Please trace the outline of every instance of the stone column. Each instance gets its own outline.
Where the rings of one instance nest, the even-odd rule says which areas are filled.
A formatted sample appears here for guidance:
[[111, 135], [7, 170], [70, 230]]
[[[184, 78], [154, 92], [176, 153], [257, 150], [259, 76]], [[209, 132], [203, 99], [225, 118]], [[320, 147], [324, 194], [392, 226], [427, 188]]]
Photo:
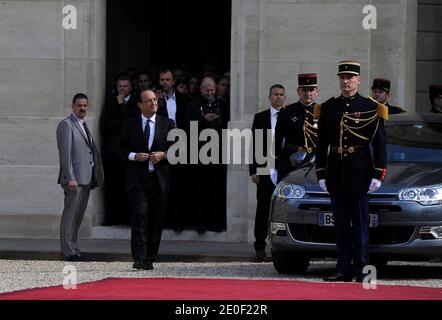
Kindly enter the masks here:
[[[72, 97], [77, 92], [84, 92], [89, 96], [90, 112], [87, 119], [96, 140], [98, 136], [97, 118], [102, 107], [104, 95], [105, 53], [105, 0], [81, 1], [29, 1], [12, 0], [0, 2], [0, 178], [0, 233], [2, 237], [28, 237], [59, 238], [59, 225], [63, 204], [63, 191], [56, 183], [58, 174], [58, 153], [56, 143], [56, 127], [61, 120], [70, 114]], [[65, 30], [62, 25], [63, 7], [68, 4], [76, 6], [78, 30]], [[91, 213], [99, 212], [99, 193], [92, 196], [82, 233], [86, 237], [90, 232], [92, 221]]]

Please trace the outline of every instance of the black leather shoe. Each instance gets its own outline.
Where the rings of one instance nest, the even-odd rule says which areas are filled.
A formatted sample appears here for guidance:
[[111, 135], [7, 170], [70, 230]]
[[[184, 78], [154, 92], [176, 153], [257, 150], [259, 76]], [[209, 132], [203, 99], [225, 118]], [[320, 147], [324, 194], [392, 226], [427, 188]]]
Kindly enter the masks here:
[[133, 264], [133, 268], [135, 269], [142, 270], [153, 270], [153, 266], [152, 262], [143, 263], [141, 262], [136, 262]]
[[353, 278], [351, 275], [347, 275], [337, 272], [330, 276], [323, 279], [326, 282], [352, 282]]
[[76, 254], [75, 255], [65, 256], [63, 259], [63, 261], [76, 262], [81, 261], [81, 256]]
[[363, 283], [364, 280], [367, 275], [365, 274], [357, 274], [355, 278], [355, 281], [358, 283]]
[[145, 266], [144, 270], [152, 270], [154, 269], [153, 264], [152, 262], [147, 262]]
[[266, 261], [267, 257], [267, 255], [264, 249], [258, 249], [260, 250], [256, 250], [256, 258], [259, 262], [263, 262]]
[[147, 265], [141, 262], [137, 261], [135, 263], [134, 261], [133, 267], [134, 269], [138, 269], [141, 270], [145, 269], [146, 266]]

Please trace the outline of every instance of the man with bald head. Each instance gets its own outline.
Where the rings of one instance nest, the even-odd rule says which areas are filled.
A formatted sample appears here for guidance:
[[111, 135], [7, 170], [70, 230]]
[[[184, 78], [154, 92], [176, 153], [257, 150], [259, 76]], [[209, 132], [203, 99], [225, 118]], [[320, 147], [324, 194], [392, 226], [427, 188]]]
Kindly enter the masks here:
[[[201, 234], [208, 230], [218, 232], [225, 230], [226, 226], [226, 216], [225, 212], [226, 198], [226, 166], [221, 163], [222, 147], [220, 142], [219, 149], [220, 162], [207, 165], [199, 164], [192, 167], [192, 177], [196, 179], [197, 185], [193, 191], [191, 197], [194, 206], [192, 212], [196, 213], [196, 222], [197, 232]], [[229, 120], [229, 112], [228, 108], [224, 102], [216, 97], [216, 84], [213, 78], [205, 77], [201, 82], [200, 90], [201, 96], [192, 100], [189, 102], [189, 120], [198, 123], [198, 133], [206, 129], [214, 129], [218, 134], [219, 142], [222, 138], [221, 134], [223, 129], [227, 128], [227, 123]], [[201, 148], [206, 142], [200, 143]], [[201, 198], [204, 193], [205, 197]]]
[[155, 93], [150, 90], [143, 90], [138, 97], [138, 105], [142, 115], [125, 121], [122, 134], [118, 142], [118, 157], [128, 162], [126, 189], [132, 204], [132, 220], [131, 249], [134, 262], [133, 269], [153, 270], [153, 263], [157, 255], [161, 238], [166, 196], [170, 189], [169, 180], [169, 164], [167, 160], [167, 151], [171, 144], [167, 139], [168, 132], [174, 128], [174, 124], [172, 120], [156, 114], [158, 109], [158, 102]]

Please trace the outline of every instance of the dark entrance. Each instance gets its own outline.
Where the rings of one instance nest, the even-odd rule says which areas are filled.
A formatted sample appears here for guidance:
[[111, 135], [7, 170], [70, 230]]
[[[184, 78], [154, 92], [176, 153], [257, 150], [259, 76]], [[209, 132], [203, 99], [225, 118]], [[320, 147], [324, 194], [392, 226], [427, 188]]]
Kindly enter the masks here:
[[[116, 98], [112, 93], [117, 75], [127, 71], [145, 71], [149, 68], [156, 68], [167, 67], [172, 68], [186, 66], [191, 75], [200, 75], [204, 68], [210, 66], [212, 70], [220, 74], [230, 70], [231, 26], [231, 0], [213, 1], [194, 0], [190, 1], [174, 0], [151, 1], [127, 0], [108, 0], [107, 5], [107, 21], [106, 104], [104, 111], [104, 115]], [[106, 177], [110, 177], [105, 185], [105, 224], [126, 224], [130, 221], [122, 203], [128, 199], [123, 200], [120, 195], [125, 193], [124, 183], [119, 164], [116, 168], [109, 147], [105, 145], [103, 152], [103, 159]], [[106, 141], [106, 136], [102, 136], [102, 141]], [[115, 188], [115, 184], [122, 185]], [[189, 228], [189, 223], [184, 226]], [[154, 83], [159, 80], [153, 79]], [[207, 197], [207, 194], [200, 197]]]
[[174, 0], [151, 1], [127, 0], [113, 0], [107, 2], [107, 79], [110, 84], [116, 75], [130, 67], [141, 70], [149, 66], [171, 66], [186, 65], [194, 72], [198, 72], [202, 66], [208, 64], [225, 71], [230, 70], [231, 8], [231, 0], [215, 1], [194, 0], [190, 1]]

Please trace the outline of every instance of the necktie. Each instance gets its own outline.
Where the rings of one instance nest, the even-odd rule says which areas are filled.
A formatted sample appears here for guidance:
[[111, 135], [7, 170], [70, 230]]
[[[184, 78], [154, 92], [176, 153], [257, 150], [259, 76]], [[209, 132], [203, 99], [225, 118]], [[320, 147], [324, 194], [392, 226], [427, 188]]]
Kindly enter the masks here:
[[144, 132], [145, 139], [146, 141], [147, 149], [149, 152], [149, 146], [150, 130], [150, 121], [152, 121], [148, 119], [146, 122]]
[[86, 124], [86, 122], [83, 122], [83, 126], [85, 130], [90, 146], [92, 146], [92, 143], [91, 134]]
[[96, 158], [95, 153], [93, 150], [94, 147], [93, 146], [92, 141], [91, 134], [86, 124], [86, 122], [83, 122], [83, 126], [85, 130], [89, 143], [90, 147], [92, 151], [92, 155], [94, 166], [93, 164], [92, 185], [95, 185], [96, 182], [94, 173], [94, 169], [96, 161]]

